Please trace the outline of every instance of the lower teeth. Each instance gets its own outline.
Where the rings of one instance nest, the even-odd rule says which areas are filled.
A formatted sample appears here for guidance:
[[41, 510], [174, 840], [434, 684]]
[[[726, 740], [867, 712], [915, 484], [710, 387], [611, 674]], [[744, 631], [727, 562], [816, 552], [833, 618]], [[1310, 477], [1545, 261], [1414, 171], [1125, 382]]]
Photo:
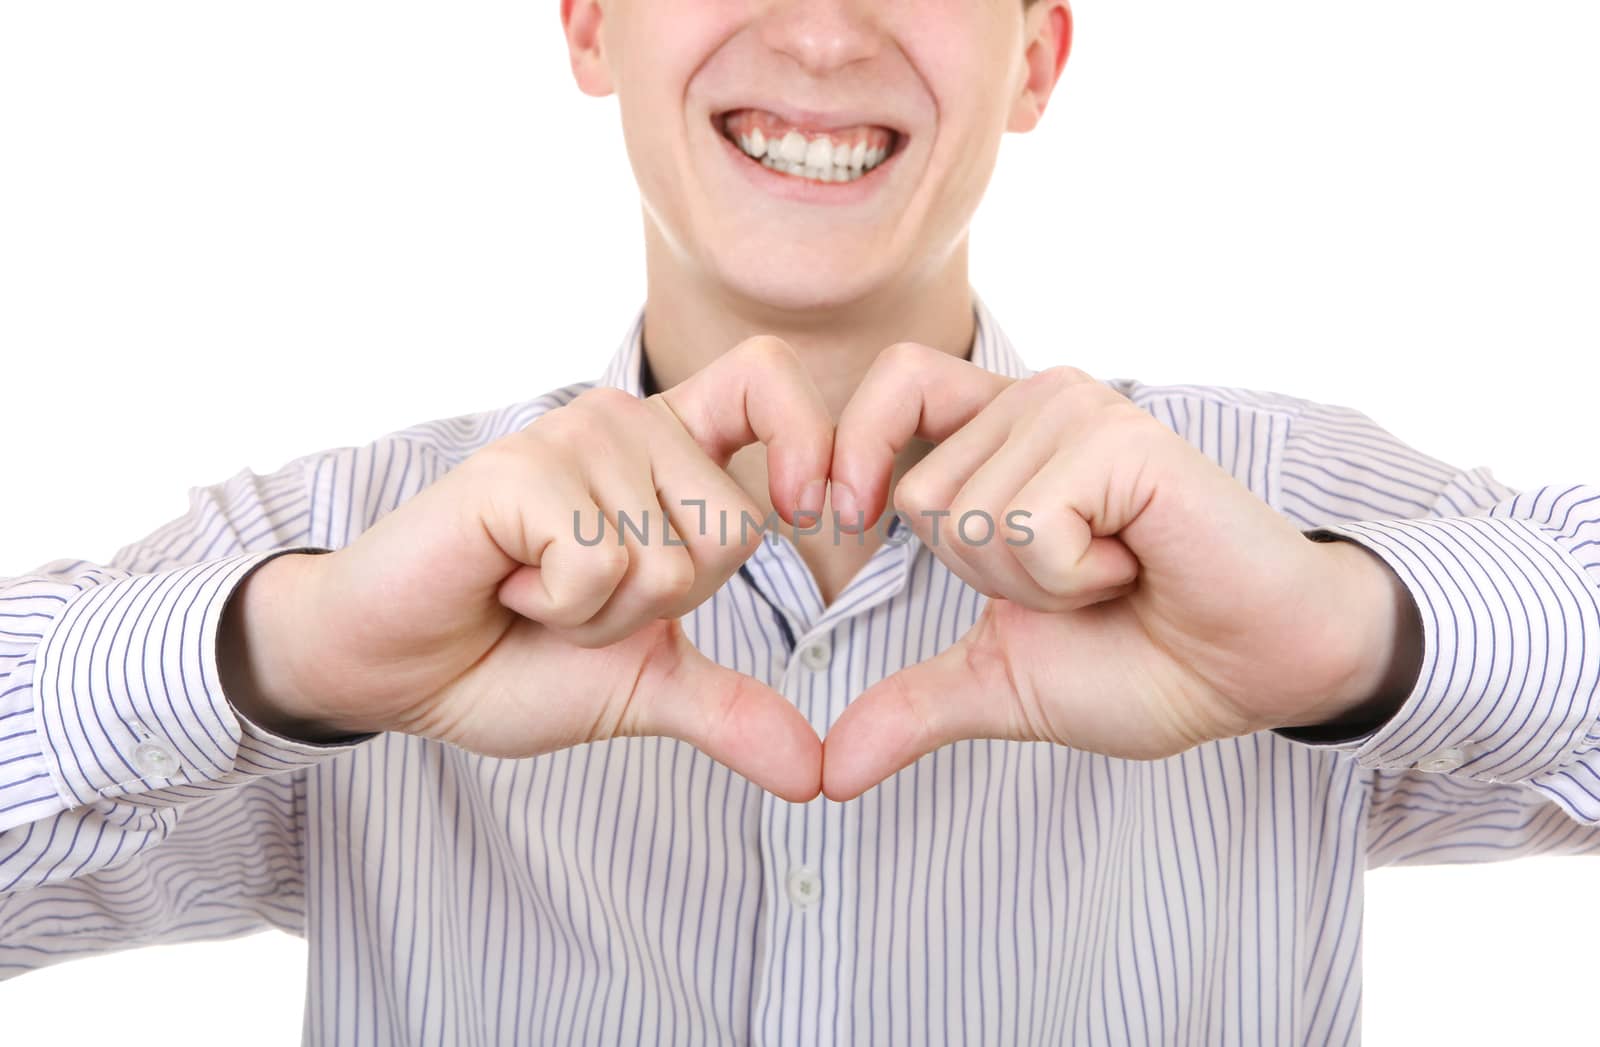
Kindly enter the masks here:
[[769, 155], [758, 161], [765, 167], [791, 175], [824, 182], [848, 182], [857, 180], [873, 168], [843, 168], [835, 167], [828, 169], [809, 167], [784, 160], [776, 160]]

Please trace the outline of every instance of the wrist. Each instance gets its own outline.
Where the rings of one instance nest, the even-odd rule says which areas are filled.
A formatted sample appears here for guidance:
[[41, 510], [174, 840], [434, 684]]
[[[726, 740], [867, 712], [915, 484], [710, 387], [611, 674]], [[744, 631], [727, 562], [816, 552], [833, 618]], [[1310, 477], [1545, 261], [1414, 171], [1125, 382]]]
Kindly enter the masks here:
[[1336, 652], [1331, 678], [1312, 703], [1283, 727], [1346, 728], [1352, 735], [1376, 727], [1393, 716], [1414, 689], [1421, 667], [1423, 645], [1421, 617], [1406, 585], [1381, 557], [1355, 541], [1319, 538], [1314, 551], [1324, 564], [1322, 588], [1331, 619], [1329, 630], [1331, 649]]
[[234, 591], [222, 615], [217, 638], [217, 665], [225, 695], [237, 713], [254, 724], [285, 737], [310, 742], [332, 741], [360, 731], [331, 722], [319, 707], [315, 696], [300, 682], [307, 678], [299, 669], [308, 656], [308, 629], [316, 629], [305, 613], [307, 595], [318, 555], [292, 552], [271, 559], [252, 572]]

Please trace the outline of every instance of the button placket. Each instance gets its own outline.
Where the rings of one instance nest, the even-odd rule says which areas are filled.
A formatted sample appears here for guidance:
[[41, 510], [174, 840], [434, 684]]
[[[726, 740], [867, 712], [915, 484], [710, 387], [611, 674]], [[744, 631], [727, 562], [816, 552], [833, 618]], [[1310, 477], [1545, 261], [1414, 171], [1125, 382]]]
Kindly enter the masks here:
[[[836, 925], [835, 911], [851, 904], [853, 893], [841, 867], [843, 842], [853, 837], [859, 808], [818, 799], [805, 804], [789, 804], [767, 795], [762, 802], [759, 847], [763, 872], [772, 888], [763, 893], [760, 920], [766, 929], [764, 950], [752, 975], [756, 982], [751, 1021], [767, 1032], [804, 1026], [816, 1018], [802, 1013], [815, 999], [795, 993], [794, 984], [816, 985], [831, 975], [820, 967], [827, 952], [822, 943]], [[823, 607], [815, 580], [796, 547], [781, 535], [762, 545], [752, 556], [744, 579], [773, 607], [787, 610], [794, 631], [782, 630], [789, 649], [773, 651], [779, 666], [773, 684], [822, 733], [833, 708], [844, 703], [851, 630], [875, 608], [904, 596], [920, 543], [910, 534], [908, 540], [878, 549], [869, 566], [827, 607]], [[895, 533], [909, 533], [901, 521]]]
[[821, 897], [822, 883], [819, 874], [809, 865], [795, 864], [790, 869], [786, 883], [789, 900], [797, 908], [803, 910], [811, 908]]
[[821, 636], [806, 642], [800, 649], [799, 653], [802, 664], [808, 669], [819, 672], [826, 670], [830, 665], [832, 657], [832, 644], [826, 636]]

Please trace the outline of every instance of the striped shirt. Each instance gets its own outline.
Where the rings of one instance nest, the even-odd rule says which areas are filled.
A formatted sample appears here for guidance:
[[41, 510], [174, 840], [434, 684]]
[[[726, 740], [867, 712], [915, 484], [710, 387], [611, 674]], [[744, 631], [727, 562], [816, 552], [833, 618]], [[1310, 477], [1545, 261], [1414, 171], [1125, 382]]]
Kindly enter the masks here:
[[[1328, 743], [1264, 732], [1144, 763], [1045, 744], [974, 740], [941, 748], [853, 802], [783, 803], [674, 739], [620, 739], [523, 760], [491, 759], [405, 735], [323, 747], [278, 737], [236, 716], [220, 688], [214, 646], [225, 601], [251, 569], [284, 551], [339, 548], [470, 454], [597, 384], [586, 381], [496, 410], [440, 420], [190, 490], [188, 511], [103, 565], [61, 559], [0, 584], [0, 974], [131, 944], [218, 938], [272, 925], [309, 938], [305, 1043], [320, 1045], [595, 1043], [1347, 1043], [1359, 1038], [1363, 869], [1388, 863], [1480, 861], [1534, 853], [1600, 852], [1600, 487], [1509, 490], [1483, 469], [1460, 470], [1412, 449], [1354, 410], [1247, 389], [1108, 383], [1198, 448], [1301, 529], [1365, 544], [1396, 570], [1423, 612], [1424, 668], [1399, 713], [1369, 736]], [[681, 623], [700, 651], [788, 695], [821, 735], [866, 685], [948, 646], [974, 622], [985, 601], [901, 527], [829, 605], [787, 536], [771, 531], [739, 572]], [[1011, 377], [1030, 373], [978, 300], [973, 362]], [[597, 382], [641, 395], [642, 314]]]

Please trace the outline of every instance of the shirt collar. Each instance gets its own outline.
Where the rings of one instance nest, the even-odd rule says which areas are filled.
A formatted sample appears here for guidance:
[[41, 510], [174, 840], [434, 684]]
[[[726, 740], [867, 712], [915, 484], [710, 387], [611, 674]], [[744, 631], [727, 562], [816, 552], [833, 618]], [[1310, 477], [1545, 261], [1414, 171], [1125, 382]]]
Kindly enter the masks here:
[[[1032, 373], [980, 298], [974, 293], [975, 334], [969, 358], [975, 364], [993, 373], [1012, 378], [1023, 378]], [[643, 345], [644, 312], [641, 308], [599, 380], [600, 385], [621, 389], [641, 399], [644, 395], [642, 374], [644, 358]]]

